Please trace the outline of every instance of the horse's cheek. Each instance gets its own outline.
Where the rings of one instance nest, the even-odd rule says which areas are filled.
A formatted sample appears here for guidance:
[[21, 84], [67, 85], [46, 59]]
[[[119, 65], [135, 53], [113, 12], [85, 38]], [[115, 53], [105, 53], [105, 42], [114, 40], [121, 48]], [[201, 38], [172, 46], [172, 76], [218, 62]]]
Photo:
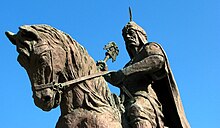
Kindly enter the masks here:
[[64, 55], [66, 55], [64, 50], [62, 49], [58, 49], [57, 51], [53, 52], [52, 61], [54, 62], [52, 62], [54, 65], [54, 70], [58, 71], [56, 72], [62, 71], [62, 70], [65, 66], [66, 56]]

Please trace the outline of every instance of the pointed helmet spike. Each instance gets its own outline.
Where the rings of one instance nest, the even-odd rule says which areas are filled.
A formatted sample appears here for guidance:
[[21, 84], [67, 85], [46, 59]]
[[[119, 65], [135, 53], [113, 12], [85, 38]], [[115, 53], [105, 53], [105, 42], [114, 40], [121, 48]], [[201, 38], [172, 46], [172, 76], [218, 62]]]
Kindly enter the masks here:
[[[132, 18], [132, 11], [130, 5], [129, 7], [130, 21], [126, 24], [122, 30], [122, 34], [123, 36], [128, 33], [126, 32], [130, 29], [132, 29], [136, 31], [144, 36], [145, 36], [146, 40], [147, 39], [147, 35], [144, 29], [134, 22]], [[144, 42], [143, 40], [144, 44], [146, 41]]]
[[132, 21], [132, 11], [130, 6], [129, 9], [130, 21]]

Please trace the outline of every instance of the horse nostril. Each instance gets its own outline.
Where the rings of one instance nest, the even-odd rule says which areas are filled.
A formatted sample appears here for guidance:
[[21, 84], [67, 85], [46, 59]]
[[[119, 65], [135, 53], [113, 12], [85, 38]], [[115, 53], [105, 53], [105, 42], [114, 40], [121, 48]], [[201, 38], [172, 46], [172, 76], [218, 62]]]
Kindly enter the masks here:
[[44, 99], [45, 102], [49, 102], [51, 99], [51, 97], [49, 96], [45, 96]]

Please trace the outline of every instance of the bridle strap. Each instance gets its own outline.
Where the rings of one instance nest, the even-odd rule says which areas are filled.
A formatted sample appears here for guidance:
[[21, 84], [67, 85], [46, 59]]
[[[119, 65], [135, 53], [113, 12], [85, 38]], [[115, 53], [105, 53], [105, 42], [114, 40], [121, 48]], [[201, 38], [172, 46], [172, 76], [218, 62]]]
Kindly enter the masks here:
[[33, 91], [37, 91], [42, 90], [47, 88], [51, 88], [55, 85], [52, 83], [48, 83], [46, 84], [42, 84], [37, 86], [33, 86], [32, 90], [33, 88]]
[[100, 72], [93, 74], [85, 76], [72, 80], [62, 83], [54, 83], [42, 84], [38, 86], [34, 86], [33, 89], [35, 91], [37, 91], [42, 90], [47, 88], [51, 88], [55, 90], [65, 90], [65, 89], [70, 87], [77, 83], [83, 82], [83, 81], [91, 79], [105, 75], [110, 73], [111, 72], [115, 72], [113, 71], [103, 71], [101, 72]]
[[[45, 84], [43, 84], [36, 86], [32, 86], [32, 89], [33, 91], [37, 91], [42, 90], [48, 88], [52, 88], [54, 90], [59, 91], [59, 92], [64, 90], [72, 85], [76, 83], [82, 82], [86, 80], [87, 80], [101, 76], [105, 75], [113, 71], [103, 71], [101, 72], [100, 72], [93, 74], [85, 76], [72, 80], [62, 83], [57, 83], [53, 82]], [[49, 50], [51, 58], [52, 70], [52, 74], [51, 72], [52, 76], [51, 76], [54, 80], [53, 76], [54, 78], [54, 71], [53, 73], [54, 68], [53, 65], [54, 67], [53, 62], [53, 56], [51, 50]]]

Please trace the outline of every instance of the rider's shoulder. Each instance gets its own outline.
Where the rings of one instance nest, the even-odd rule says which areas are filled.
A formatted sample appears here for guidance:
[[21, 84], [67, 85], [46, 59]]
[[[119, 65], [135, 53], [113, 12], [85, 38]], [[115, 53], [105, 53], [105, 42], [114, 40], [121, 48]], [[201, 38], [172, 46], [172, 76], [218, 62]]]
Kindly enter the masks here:
[[155, 42], [149, 42], [147, 43], [146, 43], [144, 47], [146, 51], [148, 51], [155, 52], [153, 51], [157, 52], [155, 51], [161, 51], [161, 48], [159, 44]]

